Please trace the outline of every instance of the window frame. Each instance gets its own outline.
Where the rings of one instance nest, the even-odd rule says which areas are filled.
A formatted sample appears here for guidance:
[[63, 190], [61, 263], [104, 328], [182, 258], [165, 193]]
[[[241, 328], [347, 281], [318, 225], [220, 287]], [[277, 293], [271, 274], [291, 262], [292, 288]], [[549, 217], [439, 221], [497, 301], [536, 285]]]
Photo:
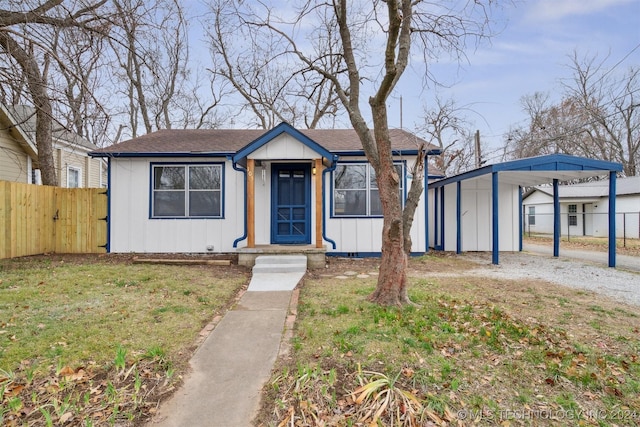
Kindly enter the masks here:
[[577, 210], [577, 204], [568, 204], [568, 226], [578, 226], [577, 215], [578, 211]]
[[[66, 170], [67, 168], [66, 175], [66, 187], [69, 188], [82, 188], [82, 170], [80, 167], [69, 165], [67, 165]], [[69, 179], [72, 171], [77, 173], [77, 185], [73, 187], [69, 185], [71, 184]]]
[[[151, 162], [150, 167], [149, 194], [149, 219], [187, 219], [191, 220], [206, 219], [225, 219], [225, 162]], [[156, 215], [154, 210], [155, 204], [155, 194], [158, 192], [170, 191], [168, 190], [160, 190], [155, 188], [155, 170], [162, 167], [169, 167], [184, 168], [184, 189], [170, 190], [176, 192], [181, 191], [184, 195], [184, 215]], [[220, 215], [191, 215], [190, 197], [189, 196], [191, 192], [197, 192], [199, 191], [208, 191], [219, 192], [220, 202], [219, 208], [220, 210]], [[217, 189], [207, 189], [189, 188], [190, 184], [190, 177], [189, 171], [191, 167], [205, 167], [212, 166], [220, 169], [220, 187]]]
[[535, 210], [535, 206], [528, 206], [528, 212], [527, 216], [528, 220], [528, 225], [536, 225], [536, 220], [535, 216], [536, 216]]
[[[347, 219], [370, 218], [383, 218], [383, 214], [371, 214], [371, 196], [372, 190], [378, 191], [378, 187], [371, 184], [371, 171], [375, 172], [371, 164], [365, 160], [354, 160], [350, 161], [339, 161], [331, 174], [331, 183], [330, 218]], [[365, 214], [348, 214], [336, 213], [336, 192], [341, 190], [351, 191], [362, 190], [366, 193], [365, 208]], [[358, 166], [360, 165], [366, 166], [365, 173], [365, 188], [341, 189], [336, 188], [336, 170], [341, 166]], [[394, 166], [400, 166], [401, 170], [400, 182], [401, 200], [401, 204], [403, 209], [406, 200], [407, 190], [407, 173], [406, 160], [397, 160], [393, 162]]]

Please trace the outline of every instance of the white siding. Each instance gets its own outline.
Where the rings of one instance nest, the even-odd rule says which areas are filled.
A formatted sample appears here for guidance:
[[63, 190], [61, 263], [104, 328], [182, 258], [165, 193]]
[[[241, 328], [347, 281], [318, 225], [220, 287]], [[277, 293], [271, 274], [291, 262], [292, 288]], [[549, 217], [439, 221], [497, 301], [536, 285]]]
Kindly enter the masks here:
[[252, 159], [273, 160], [279, 160], [290, 159], [294, 160], [307, 159], [316, 159], [322, 156], [290, 135], [286, 133], [283, 133], [247, 156]]
[[[111, 159], [110, 218], [110, 252], [161, 253], [166, 252], [186, 252], [198, 253], [207, 252], [207, 246], [212, 245], [215, 252], [234, 252], [233, 241], [243, 234], [244, 207], [243, 184], [243, 174], [234, 170], [230, 162], [220, 158], [206, 160], [213, 162], [224, 162], [224, 219], [150, 219], [150, 202], [151, 194], [150, 171], [152, 160], [145, 158], [120, 159]], [[183, 159], [162, 159], [162, 162], [185, 163]], [[193, 161], [201, 164], [202, 158]]]
[[[490, 251], [493, 247], [493, 222], [492, 193], [490, 180], [486, 179], [466, 180], [461, 183], [461, 251]], [[519, 251], [519, 186], [500, 182], [498, 189], [498, 203], [499, 227], [498, 234], [500, 251]], [[445, 184], [444, 241], [444, 251], [457, 251], [457, 183]], [[433, 204], [431, 205], [429, 215], [430, 229], [434, 228]], [[433, 243], [433, 239], [430, 235], [430, 242]]]
[[[331, 217], [332, 181], [333, 174], [327, 173], [325, 182], [326, 202], [325, 206], [326, 230], [326, 236], [336, 242], [336, 249], [332, 249], [331, 245], [325, 242], [329, 252], [352, 253], [364, 254], [371, 253], [377, 254], [381, 253], [383, 218], [349, 218]], [[426, 252], [425, 233], [425, 202], [424, 191], [414, 216], [414, 221], [411, 229], [412, 247], [412, 253], [422, 253]], [[415, 161], [415, 157], [402, 158], [406, 161], [405, 172], [409, 170]], [[412, 180], [408, 178], [405, 183], [406, 187], [405, 192], [408, 193]], [[365, 159], [349, 158], [348, 161], [357, 161]]]

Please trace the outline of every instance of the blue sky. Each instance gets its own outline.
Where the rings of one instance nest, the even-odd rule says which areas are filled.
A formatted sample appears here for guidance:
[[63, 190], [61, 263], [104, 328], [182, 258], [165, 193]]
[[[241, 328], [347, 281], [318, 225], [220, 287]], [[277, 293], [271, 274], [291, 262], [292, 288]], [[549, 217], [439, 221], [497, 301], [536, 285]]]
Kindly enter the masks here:
[[[458, 107], [464, 107], [471, 127], [480, 130], [482, 140], [488, 152], [503, 146], [505, 134], [512, 125], [524, 125], [527, 119], [520, 106], [520, 97], [538, 92], [550, 93], [553, 100], [560, 100], [561, 80], [571, 78], [570, 59], [574, 51], [580, 56], [596, 56], [607, 67], [615, 67], [614, 72], [621, 72], [631, 66], [640, 67], [640, 0], [498, 0], [500, 7], [493, 9], [491, 16], [496, 34], [490, 41], [469, 48], [466, 52], [468, 61], [459, 65], [445, 58], [429, 65], [436, 76], [446, 87], [423, 86], [421, 65], [408, 69], [389, 102], [389, 125], [400, 128], [400, 95], [403, 101], [402, 126], [412, 132], [422, 125], [425, 107], [432, 106], [435, 95], [445, 100], [454, 99]], [[280, 0], [269, 0], [286, 11], [287, 2]], [[197, 0], [186, 1], [197, 9], [203, 6]], [[201, 33], [190, 40], [197, 43], [202, 37]], [[367, 99], [370, 93], [363, 93], [363, 99]], [[349, 123], [345, 122], [339, 126], [348, 127]], [[202, 29], [194, 28], [197, 33]]]
[[[468, 118], [480, 132], [484, 143], [493, 148], [503, 146], [503, 137], [511, 125], [524, 124], [526, 117], [520, 107], [520, 97], [537, 91], [550, 93], [552, 99], [559, 99], [562, 79], [571, 78], [571, 71], [567, 66], [574, 51], [581, 57], [597, 55], [598, 59], [605, 61], [605, 68], [614, 68], [613, 72], [621, 72], [631, 66], [640, 66], [640, 0], [536, 0], [514, 4], [491, 15], [496, 19], [495, 29], [503, 28], [490, 42], [468, 51], [468, 62], [458, 67], [453, 64], [435, 64], [435, 70], [439, 77], [451, 87], [436, 89], [442, 99], [454, 98], [458, 106], [470, 108]], [[396, 94], [403, 96], [403, 127], [411, 130], [419, 121], [423, 106], [436, 91], [433, 87], [419, 93], [414, 89], [417, 76], [408, 74]], [[390, 125], [399, 126], [399, 107], [396, 112], [390, 114]]]

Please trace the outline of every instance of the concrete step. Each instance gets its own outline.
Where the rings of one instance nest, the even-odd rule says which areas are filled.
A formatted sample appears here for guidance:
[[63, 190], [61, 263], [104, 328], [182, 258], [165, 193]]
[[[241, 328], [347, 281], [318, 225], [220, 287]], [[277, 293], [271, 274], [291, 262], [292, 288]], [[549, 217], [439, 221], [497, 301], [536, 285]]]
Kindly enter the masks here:
[[255, 264], [252, 270], [254, 274], [261, 273], [304, 273], [307, 269], [307, 258], [304, 256], [258, 256], [256, 260]]
[[261, 255], [256, 258], [255, 264], [304, 264], [306, 267], [307, 261], [307, 257], [303, 255]]

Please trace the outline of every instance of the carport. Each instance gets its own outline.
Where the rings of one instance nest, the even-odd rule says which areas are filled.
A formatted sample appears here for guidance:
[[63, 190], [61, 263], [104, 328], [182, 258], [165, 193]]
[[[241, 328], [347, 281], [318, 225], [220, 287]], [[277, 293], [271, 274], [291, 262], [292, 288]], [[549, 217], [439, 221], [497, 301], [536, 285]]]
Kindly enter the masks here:
[[616, 254], [615, 233], [616, 173], [622, 170], [622, 164], [561, 154], [553, 154], [494, 164], [430, 183], [428, 187], [427, 214], [427, 228], [429, 246], [437, 250], [461, 252], [470, 251], [492, 251], [492, 264], [499, 264], [499, 251], [522, 251], [523, 222], [522, 188], [552, 183], [554, 204], [553, 215], [553, 256], [559, 257], [560, 235], [560, 209], [558, 189], [559, 182], [608, 175], [609, 179], [608, 236], [608, 265], [615, 268]]

